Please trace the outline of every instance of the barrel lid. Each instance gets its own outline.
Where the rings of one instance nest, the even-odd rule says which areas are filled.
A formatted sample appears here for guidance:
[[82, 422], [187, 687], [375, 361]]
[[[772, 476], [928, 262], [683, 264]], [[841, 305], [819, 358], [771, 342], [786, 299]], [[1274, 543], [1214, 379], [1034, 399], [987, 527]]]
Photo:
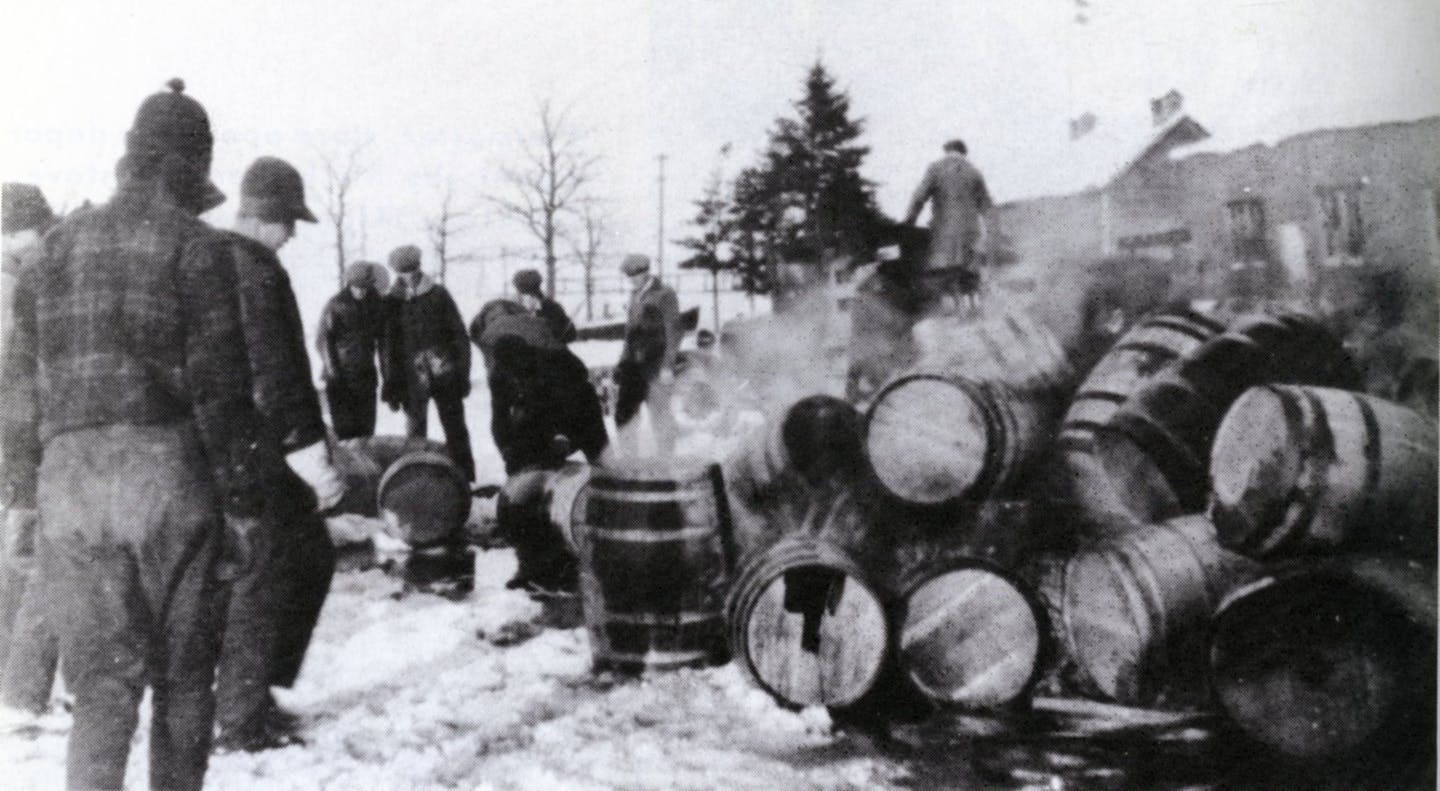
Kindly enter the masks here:
[[991, 707], [1005, 704], [1024, 694], [1038, 678], [1042, 667], [1048, 623], [1041, 604], [1008, 574], [981, 562], [959, 562], [930, 574], [911, 587], [905, 597], [899, 637], [900, 655], [912, 682], [930, 699], [970, 707]]
[[990, 419], [980, 402], [977, 386], [962, 380], [953, 380], [939, 375], [921, 374], [901, 378], [885, 387], [872, 404], [866, 424], [865, 445], [872, 472], [887, 492], [911, 504], [934, 505], [949, 503], [965, 495], [982, 475], [989, 450]]
[[1218, 428], [1211, 456], [1211, 487], [1216, 523], [1227, 546], [1247, 547], [1256, 530], [1266, 534], [1286, 517], [1284, 505], [1299, 481], [1303, 466], [1303, 443], [1300, 437], [1301, 406], [1287, 390], [1266, 386], [1249, 389], [1233, 404]]

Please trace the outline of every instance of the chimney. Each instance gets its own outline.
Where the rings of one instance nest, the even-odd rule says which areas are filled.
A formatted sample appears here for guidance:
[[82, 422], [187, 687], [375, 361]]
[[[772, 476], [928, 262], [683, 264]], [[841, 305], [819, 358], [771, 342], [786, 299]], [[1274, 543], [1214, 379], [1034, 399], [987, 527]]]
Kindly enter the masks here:
[[1177, 90], [1173, 89], [1163, 96], [1150, 101], [1153, 125], [1157, 127], [1162, 126], [1181, 111], [1183, 107], [1183, 97]]

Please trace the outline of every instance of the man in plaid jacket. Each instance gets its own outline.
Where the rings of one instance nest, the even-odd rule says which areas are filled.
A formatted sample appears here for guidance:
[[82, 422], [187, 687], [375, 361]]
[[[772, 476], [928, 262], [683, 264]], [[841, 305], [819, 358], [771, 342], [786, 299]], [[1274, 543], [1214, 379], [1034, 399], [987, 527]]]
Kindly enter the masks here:
[[213, 682], [221, 595], [216, 573], [225, 531], [251, 531], [261, 511], [261, 422], [255, 408], [236, 290], [235, 267], [220, 236], [196, 217], [225, 199], [208, 179], [213, 139], [205, 110], [174, 81], [141, 104], [117, 167], [118, 189], [110, 202], [72, 214], [45, 237], [42, 256], [18, 275], [13, 329], [0, 374], [0, 457], [7, 506], [38, 506], [43, 537], [41, 571], [52, 588], [67, 687], [75, 694], [74, 722], [68, 744], [67, 783], [70, 788], [121, 788], [142, 694], [151, 687], [150, 778], [152, 788], [199, 789], [207, 766], [214, 712]]

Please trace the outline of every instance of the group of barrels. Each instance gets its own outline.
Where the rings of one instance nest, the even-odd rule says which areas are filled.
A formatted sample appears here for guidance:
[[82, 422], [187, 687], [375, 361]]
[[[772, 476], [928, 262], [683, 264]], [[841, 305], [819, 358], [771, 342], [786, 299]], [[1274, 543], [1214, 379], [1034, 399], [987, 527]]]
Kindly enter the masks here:
[[[818, 399], [803, 400], [729, 464], [737, 533], [748, 550], [730, 599], [731, 647], [762, 687], [786, 703], [845, 706], [897, 677], [935, 705], [986, 708], [1022, 703], [1043, 676], [1048, 688], [1134, 705], [1215, 709], [1251, 740], [1285, 759], [1330, 765], [1434, 747], [1436, 417], [1357, 389], [1360, 378], [1341, 342], [1316, 320], [1302, 314], [1262, 315], [1224, 321], [1181, 307], [1147, 318], [1131, 328], [1067, 394], [1053, 344], [989, 345], [997, 356], [1037, 352], [1019, 381], [985, 381], [962, 375], [983, 365], [911, 371], [882, 387], [856, 424], [858, 441], [844, 436], [850, 420], [819, 421], [813, 442], [834, 454], [858, 447], [858, 463], [828, 461], [818, 481], [801, 460], [816, 453], [785, 426], [816, 412]], [[997, 537], [991, 506], [1009, 498], [1028, 503], [1035, 518], [1011, 520]], [[1034, 359], [1055, 360], [1050, 376]]]
[[1316, 319], [1295, 313], [1225, 321], [1179, 307], [1139, 321], [1088, 372], [1076, 370], [1040, 322], [1012, 316], [934, 331], [926, 368], [898, 375], [861, 406], [827, 396], [802, 398], [754, 433], [720, 465], [679, 460], [571, 468], [542, 476], [534, 496], [579, 559], [581, 590], [597, 668], [642, 670], [735, 659], [762, 689], [786, 706], [858, 707], [918, 699], [926, 709], [1013, 710], [1044, 689], [1129, 704], [1218, 711], [1240, 734], [1285, 760], [1333, 765], [1369, 755], [1405, 756], [1434, 749], [1436, 417], [1356, 390], [1359, 378], [1344, 347]]

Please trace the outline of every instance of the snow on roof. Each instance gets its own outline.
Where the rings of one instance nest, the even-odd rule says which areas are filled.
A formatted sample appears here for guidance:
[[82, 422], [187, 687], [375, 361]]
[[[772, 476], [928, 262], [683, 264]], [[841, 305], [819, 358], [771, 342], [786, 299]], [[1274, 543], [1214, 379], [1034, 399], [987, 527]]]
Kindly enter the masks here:
[[1159, 126], [1152, 125], [1148, 116], [1116, 117], [1099, 117], [1093, 130], [1079, 138], [1049, 147], [1049, 152], [1037, 152], [1039, 161], [1030, 172], [1038, 176], [1004, 198], [1008, 201], [1050, 196], [1063, 196], [1105, 187], [1140, 161], [1153, 153], [1206, 138], [1210, 133], [1187, 114], [1181, 113]]
[[1410, 124], [1432, 124], [1440, 122], [1440, 116], [1431, 115], [1412, 119], [1357, 123], [1321, 124], [1298, 126], [1292, 121], [1282, 125], [1278, 123], [1246, 130], [1228, 130], [1223, 134], [1177, 145], [1169, 150], [1168, 155], [1171, 160], [1180, 160], [1204, 154], [1225, 154], [1256, 146], [1275, 148], [1295, 140], [1319, 134], [1336, 133], [1385, 126], [1400, 126]]

